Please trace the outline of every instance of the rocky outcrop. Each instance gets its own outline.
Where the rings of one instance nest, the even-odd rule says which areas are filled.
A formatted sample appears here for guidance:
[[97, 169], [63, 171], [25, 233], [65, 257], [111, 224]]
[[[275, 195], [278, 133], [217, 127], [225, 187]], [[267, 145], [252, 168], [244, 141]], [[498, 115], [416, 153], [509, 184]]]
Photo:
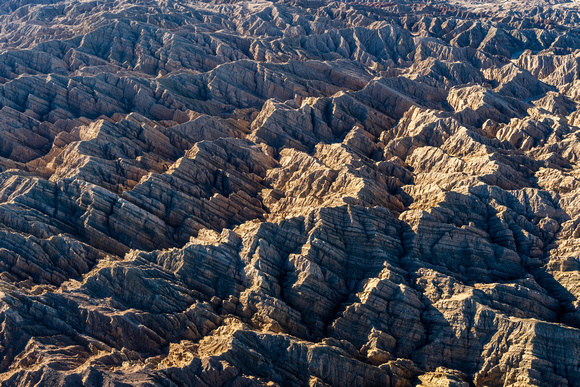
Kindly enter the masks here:
[[580, 247], [580, 114], [578, 5], [539, 1], [358, 4], [294, 0], [270, 1], [107, 0], [101, 1], [13, 0], [0, 3], [0, 384], [8, 386], [61, 385], [280, 386], [579, 386], [580, 310], [580, 266], [577, 252]]

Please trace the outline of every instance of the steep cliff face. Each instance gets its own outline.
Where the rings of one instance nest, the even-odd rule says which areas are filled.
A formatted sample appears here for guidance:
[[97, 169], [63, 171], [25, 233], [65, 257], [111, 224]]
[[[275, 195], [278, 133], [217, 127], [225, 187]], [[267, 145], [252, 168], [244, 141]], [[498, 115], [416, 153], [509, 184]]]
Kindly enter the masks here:
[[580, 13], [576, 3], [516, 2], [381, 3], [376, 5], [300, 1], [199, 2], [188, 0], [10, 0], [0, 4], [0, 384], [8, 386], [61, 385], [282, 386], [580, 386], [580, 141]]

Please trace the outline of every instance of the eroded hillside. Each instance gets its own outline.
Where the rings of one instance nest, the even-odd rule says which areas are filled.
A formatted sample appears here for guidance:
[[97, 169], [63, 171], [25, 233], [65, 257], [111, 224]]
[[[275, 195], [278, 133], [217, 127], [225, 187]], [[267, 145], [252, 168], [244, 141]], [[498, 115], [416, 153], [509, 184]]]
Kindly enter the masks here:
[[580, 112], [580, 17], [578, 3], [506, 2], [387, 3], [380, 6], [307, 1], [196, 2], [188, 0], [10, 0], [0, 3], [0, 382], [7, 386], [81, 385], [246, 386], [256, 385], [365, 386], [580, 386]]

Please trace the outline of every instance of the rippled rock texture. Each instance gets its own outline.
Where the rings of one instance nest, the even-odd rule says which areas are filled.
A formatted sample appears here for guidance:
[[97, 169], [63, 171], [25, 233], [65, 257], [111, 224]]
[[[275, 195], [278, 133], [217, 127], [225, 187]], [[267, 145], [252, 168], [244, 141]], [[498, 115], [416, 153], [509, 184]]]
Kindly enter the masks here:
[[576, 3], [512, 2], [383, 3], [375, 5], [300, 0], [201, 2], [186, 0], [8, 0], [0, 3], [0, 384], [7, 386], [256, 386], [580, 386], [580, 88], [580, 8]]

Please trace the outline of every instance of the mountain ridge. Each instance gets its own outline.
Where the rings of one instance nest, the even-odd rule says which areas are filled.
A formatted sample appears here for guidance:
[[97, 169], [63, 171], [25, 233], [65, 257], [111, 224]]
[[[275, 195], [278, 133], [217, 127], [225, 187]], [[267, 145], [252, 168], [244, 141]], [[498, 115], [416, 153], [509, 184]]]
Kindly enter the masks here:
[[57, 385], [224, 385], [553, 386], [580, 385], [579, 263], [576, 252], [580, 244], [579, 169], [580, 38], [577, 3], [537, 1], [351, 4], [338, 2], [141, 0], [7, 1], [0, 8], [0, 384], [8, 386]]

